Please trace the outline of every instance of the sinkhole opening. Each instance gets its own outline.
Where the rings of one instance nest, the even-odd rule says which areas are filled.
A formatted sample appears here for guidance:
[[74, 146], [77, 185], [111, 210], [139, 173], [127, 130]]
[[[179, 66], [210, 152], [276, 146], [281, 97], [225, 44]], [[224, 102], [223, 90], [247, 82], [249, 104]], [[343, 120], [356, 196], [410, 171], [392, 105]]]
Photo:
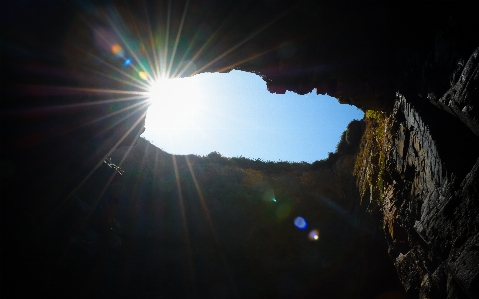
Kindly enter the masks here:
[[168, 153], [180, 155], [192, 154], [204, 156], [212, 152], [217, 152], [226, 157], [242, 157], [267, 161], [312, 162], [326, 158], [329, 152], [334, 152], [342, 134], [350, 122], [355, 119], [362, 119], [364, 114], [361, 110], [354, 106], [339, 104], [336, 99], [326, 95], [316, 95], [315, 91], [305, 95], [299, 95], [289, 91], [284, 94], [270, 94], [262, 78], [256, 74], [234, 70], [228, 73], [203, 73], [187, 78], [164, 79], [151, 83], [149, 98], [151, 105], [148, 109], [143, 137]]

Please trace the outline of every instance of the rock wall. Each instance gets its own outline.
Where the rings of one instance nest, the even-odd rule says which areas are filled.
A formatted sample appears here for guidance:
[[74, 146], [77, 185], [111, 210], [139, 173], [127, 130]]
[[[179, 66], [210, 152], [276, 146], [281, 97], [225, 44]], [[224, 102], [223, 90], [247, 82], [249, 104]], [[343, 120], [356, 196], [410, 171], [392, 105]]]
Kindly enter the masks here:
[[477, 71], [474, 64], [477, 56], [477, 51], [472, 55], [457, 84], [443, 96], [437, 105], [445, 110], [439, 109], [423, 99], [412, 96], [407, 97], [399, 95], [393, 110], [392, 139], [386, 165], [384, 191], [381, 201], [385, 232], [389, 245], [389, 254], [393, 259], [402, 283], [411, 298], [479, 298], [479, 196], [478, 181], [479, 161], [479, 139], [475, 134], [474, 118], [466, 111], [458, 114], [457, 107], [468, 106], [472, 112], [477, 99]]
[[451, 77], [451, 83], [452, 87], [446, 94], [436, 101], [435, 97], [430, 97], [430, 101], [434, 104], [457, 117], [472, 130], [475, 134], [479, 136], [479, 114], [477, 100], [479, 97], [479, 89], [478, 85], [479, 79], [479, 49], [476, 49], [466, 63], [462, 59], [458, 64], [458, 68]]

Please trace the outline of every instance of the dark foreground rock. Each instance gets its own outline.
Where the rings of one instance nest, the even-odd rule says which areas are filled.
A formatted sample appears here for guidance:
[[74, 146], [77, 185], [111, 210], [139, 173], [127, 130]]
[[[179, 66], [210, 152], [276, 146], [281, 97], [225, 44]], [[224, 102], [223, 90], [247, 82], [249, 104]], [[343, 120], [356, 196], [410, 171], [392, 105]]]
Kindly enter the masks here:
[[[114, 161], [124, 160], [121, 176], [112, 163], [105, 163], [67, 199], [45, 214], [31, 211], [27, 214], [36, 219], [34, 223], [23, 221], [23, 227], [6, 236], [22, 245], [18, 250], [6, 252], [10, 258], [3, 264], [9, 271], [8, 290], [17, 289], [16, 294], [27, 297], [38, 295], [53, 298], [133, 298], [399, 298], [404, 298], [404, 292], [387, 252], [387, 244], [376, 222], [359, 203], [359, 195], [352, 172], [357, 144], [342, 144], [343, 152], [335, 152], [334, 161], [325, 161], [314, 169], [307, 163], [275, 163], [236, 158], [229, 159], [213, 153], [206, 157], [169, 155], [142, 138], [134, 147], [118, 149], [112, 156]], [[308, 222], [304, 229], [296, 228], [293, 221], [300, 216]], [[19, 231], [25, 232], [21, 237], [12, 234]]]

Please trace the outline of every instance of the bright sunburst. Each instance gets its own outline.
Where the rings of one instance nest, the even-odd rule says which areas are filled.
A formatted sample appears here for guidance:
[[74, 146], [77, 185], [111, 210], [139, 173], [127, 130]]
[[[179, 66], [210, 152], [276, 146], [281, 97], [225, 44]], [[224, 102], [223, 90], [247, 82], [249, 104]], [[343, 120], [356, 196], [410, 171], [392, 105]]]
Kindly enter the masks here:
[[[163, 7], [145, 7], [144, 14], [135, 14], [127, 5], [117, 8], [113, 5], [103, 8], [89, 7], [85, 17], [80, 16], [71, 27], [76, 34], [70, 34], [64, 50], [68, 63], [76, 73], [74, 77], [82, 81], [76, 86], [33, 86], [32, 90], [43, 95], [50, 93], [54, 95], [83, 95], [79, 103], [54, 108], [74, 108], [97, 107], [79, 127], [97, 125], [93, 141], [85, 145], [78, 143], [82, 152], [92, 153], [95, 165], [72, 190], [60, 206], [69, 202], [101, 165], [109, 161], [108, 156], [120, 145], [132, 145], [145, 127], [170, 135], [175, 142], [171, 152], [179, 152], [182, 145], [188, 143], [204, 144], [206, 139], [198, 140], [202, 132], [201, 124], [214, 123], [220, 118], [232, 121], [228, 113], [222, 114], [215, 110], [220, 104], [207, 106], [212, 97], [210, 93], [207, 97], [198, 78], [189, 77], [206, 71], [220, 61], [265, 29], [271, 21], [210, 60], [204, 54], [216, 42], [217, 31], [203, 36], [191, 33], [183, 36], [184, 23], [188, 16], [196, 14], [189, 6], [190, 0], [182, 1], [170, 1]], [[189, 271], [188, 277], [194, 277], [193, 252], [191, 245], [188, 218], [185, 209], [179, 167], [173, 154], [174, 173], [165, 173], [166, 177], [175, 177], [184, 237], [182, 244], [187, 244]], [[209, 212], [191, 164], [187, 160], [188, 167], [211, 231], [215, 235]], [[109, 191], [108, 187], [116, 175], [112, 175], [102, 188], [92, 207], [79, 226], [84, 226], [96, 210], [101, 198]], [[275, 49], [270, 50], [237, 60], [217, 71], [224, 72]], [[133, 147], [128, 147], [117, 166], [122, 166]], [[181, 135], [180, 131], [190, 131], [187, 139]], [[143, 159], [139, 167], [146, 167], [147, 160]], [[228, 269], [228, 261], [223, 257], [224, 268]], [[232, 135], [229, 130], [223, 130], [227, 135]], [[60, 211], [59, 206], [51, 215]], [[144, 124], [147, 108], [148, 116]], [[107, 136], [104, 140], [97, 136]], [[142, 204], [134, 203], [134, 208]], [[153, 21], [148, 18], [155, 15]]]
[[159, 79], [151, 82], [148, 93], [148, 97], [151, 104], [148, 114], [147, 121], [149, 127], [176, 129], [174, 128], [194, 127], [200, 114], [201, 108], [201, 90], [193, 78], [174, 78], [170, 79]]

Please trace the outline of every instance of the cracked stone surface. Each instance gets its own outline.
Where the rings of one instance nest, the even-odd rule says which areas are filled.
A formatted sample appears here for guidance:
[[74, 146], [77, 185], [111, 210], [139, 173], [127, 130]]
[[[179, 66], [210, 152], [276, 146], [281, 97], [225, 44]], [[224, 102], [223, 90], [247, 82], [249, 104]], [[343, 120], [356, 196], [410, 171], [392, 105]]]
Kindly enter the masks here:
[[[391, 141], [391, 150], [388, 156], [382, 209], [390, 255], [394, 260], [402, 283], [411, 298], [479, 298], [479, 223], [479, 140], [470, 126], [470, 119], [453, 115], [449, 109], [436, 109], [422, 99], [409, 98], [399, 95], [393, 111], [394, 122], [392, 126], [393, 137]], [[466, 79], [469, 87], [474, 89], [477, 83], [477, 77], [474, 72], [464, 72], [470, 75]], [[461, 94], [474, 95], [475, 90], [469, 91], [466, 86]], [[445, 95], [454, 93], [455, 86]], [[467, 96], [462, 100], [471, 102]], [[470, 61], [475, 60], [475, 51]]]

